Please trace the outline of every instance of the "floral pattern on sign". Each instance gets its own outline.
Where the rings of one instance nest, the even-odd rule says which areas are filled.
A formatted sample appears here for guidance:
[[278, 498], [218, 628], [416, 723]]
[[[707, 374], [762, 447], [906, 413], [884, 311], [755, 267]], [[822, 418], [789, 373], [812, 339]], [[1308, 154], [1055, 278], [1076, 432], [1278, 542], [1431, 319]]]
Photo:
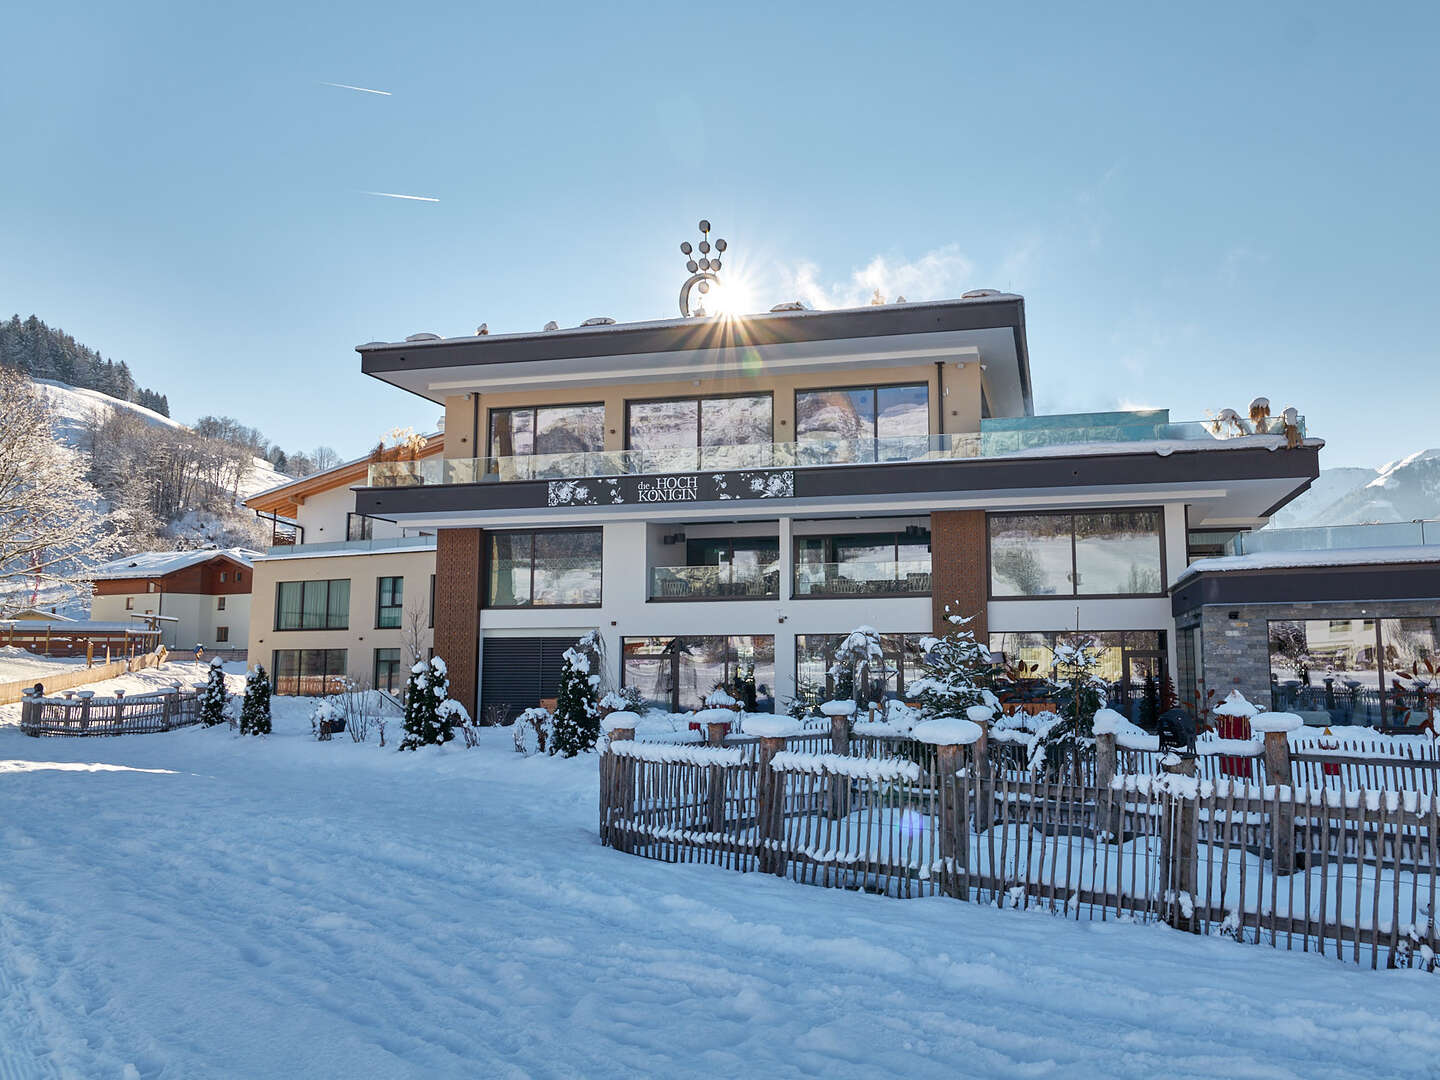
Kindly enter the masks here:
[[750, 473], [741, 471], [739, 478], [746, 487], [752, 497], [765, 498], [794, 498], [794, 472], [789, 470], [775, 472], [771, 471]]

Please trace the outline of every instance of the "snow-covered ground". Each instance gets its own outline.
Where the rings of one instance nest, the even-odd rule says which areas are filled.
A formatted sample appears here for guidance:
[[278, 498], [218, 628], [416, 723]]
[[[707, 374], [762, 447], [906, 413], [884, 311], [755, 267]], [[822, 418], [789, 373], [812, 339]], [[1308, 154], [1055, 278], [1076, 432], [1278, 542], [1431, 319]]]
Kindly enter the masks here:
[[[1437, 978], [1415, 971], [1373, 973], [1328, 960], [1146, 926], [1076, 922], [942, 899], [897, 901], [709, 868], [657, 864], [601, 848], [596, 840], [596, 761], [517, 757], [508, 730], [484, 731], [482, 746], [402, 754], [376, 745], [310, 739], [307, 701], [276, 699], [276, 734], [243, 741], [224, 728], [112, 739], [29, 739], [17, 733], [13, 706], [0, 712], [0, 1077], [145, 1077], [796, 1076], [1162, 1076], [1309, 1077], [1433, 1075], [1440, 1055]], [[131, 689], [152, 679], [194, 681], [193, 663], [115, 680]]]
[[41, 680], [59, 673], [71, 673], [79, 666], [84, 667], [85, 657], [48, 657], [37, 655], [17, 646], [0, 646], [0, 683], [36, 679]]

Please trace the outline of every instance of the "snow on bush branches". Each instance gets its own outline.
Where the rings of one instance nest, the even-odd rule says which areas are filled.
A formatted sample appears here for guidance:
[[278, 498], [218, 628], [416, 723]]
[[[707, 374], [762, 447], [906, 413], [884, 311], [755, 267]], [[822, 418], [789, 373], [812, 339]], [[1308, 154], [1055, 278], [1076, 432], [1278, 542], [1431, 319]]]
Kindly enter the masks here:
[[438, 655], [427, 662], [417, 662], [412, 668], [407, 682], [404, 719], [404, 736], [398, 748], [402, 750], [413, 750], [425, 745], [441, 745], [454, 739], [456, 725], [469, 725], [470, 717], [463, 705], [448, 696], [450, 684], [447, 666]]
[[593, 750], [600, 735], [598, 691], [600, 679], [592, 670], [599, 655], [599, 640], [597, 632], [591, 631], [577, 641], [576, 646], [564, 652], [559, 690], [549, 746], [549, 753], [572, 757], [581, 752]]
[[986, 684], [990, 679], [992, 658], [988, 649], [977, 642], [973, 631], [967, 628], [972, 619], [957, 615], [946, 615], [952, 629], [942, 637], [924, 637], [920, 643], [925, 655], [923, 677], [910, 683], [906, 694], [915, 704], [924, 720], [967, 717], [970, 707], [981, 706], [997, 710], [1000, 701]]

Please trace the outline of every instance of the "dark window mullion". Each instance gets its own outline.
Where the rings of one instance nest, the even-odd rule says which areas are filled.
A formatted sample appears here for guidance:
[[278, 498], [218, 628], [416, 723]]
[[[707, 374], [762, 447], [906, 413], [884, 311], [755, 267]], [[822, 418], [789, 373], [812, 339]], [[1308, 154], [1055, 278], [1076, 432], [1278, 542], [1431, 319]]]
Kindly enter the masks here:
[[1078, 597], [1080, 586], [1078, 578], [1078, 550], [1077, 527], [1077, 518], [1076, 514], [1069, 514], [1069, 518], [1072, 552], [1072, 572], [1071, 576], [1072, 596]]

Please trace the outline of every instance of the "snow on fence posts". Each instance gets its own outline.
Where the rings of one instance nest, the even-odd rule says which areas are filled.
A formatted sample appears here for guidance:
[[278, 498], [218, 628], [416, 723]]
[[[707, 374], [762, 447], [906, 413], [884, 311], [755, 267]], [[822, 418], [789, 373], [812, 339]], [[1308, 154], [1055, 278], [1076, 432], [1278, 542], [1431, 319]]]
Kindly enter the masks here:
[[177, 686], [156, 692], [127, 696], [120, 690], [112, 698], [96, 698], [93, 691], [67, 692], [64, 697], [43, 697], [30, 692], [22, 699], [21, 732], [33, 736], [89, 736], [152, 733], [168, 731], [199, 722], [198, 694], [181, 692]]

